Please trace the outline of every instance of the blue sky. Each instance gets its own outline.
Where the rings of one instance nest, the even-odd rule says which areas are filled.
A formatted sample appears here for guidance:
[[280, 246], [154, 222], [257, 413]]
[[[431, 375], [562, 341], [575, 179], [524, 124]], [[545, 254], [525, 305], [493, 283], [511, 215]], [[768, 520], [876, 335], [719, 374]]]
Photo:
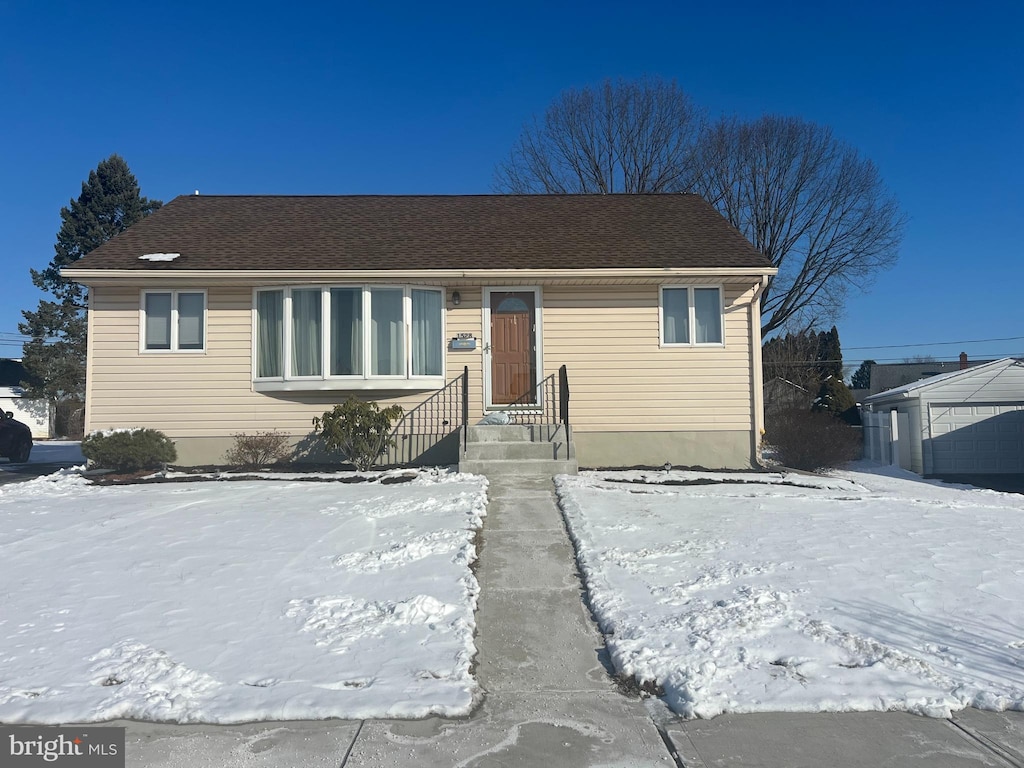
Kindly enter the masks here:
[[[494, 165], [508, 153], [522, 126], [566, 88], [644, 74], [673, 78], [713, 115], [778, 113], [823, 123], [874, 161], [910, 219], [897, 267], [879, 275], [869, 293], [852, 296], [838, 325], [847, 363], [928, 354], [941, 358], [1024, 355], [1024, 303], [1020, 298], [1024, 180], [1024, 2], [824, 3], [438, 3], [122, 3], [0, 2], [0, 136], [6, 176], [0, 187], [0, 260], [3, 288], [0, 310], [0, 356], [19, 356], [21, 347], [8, 343], [25, 308], [34, 308], [41, 296], [30, 283], [29, 268], [42, 268], [52, 258], [60, 208], [77, 195], [90, 170], [114, 151], [125, 157], [147, 196], [165, 200], [199, 189], [204, 194], [486, 193], [492, 191]], [[922, 346], [926, 344], [1009, 338], [999, 342]], [[914, 345], [890, 349], [856, 349], [878, 345]]]

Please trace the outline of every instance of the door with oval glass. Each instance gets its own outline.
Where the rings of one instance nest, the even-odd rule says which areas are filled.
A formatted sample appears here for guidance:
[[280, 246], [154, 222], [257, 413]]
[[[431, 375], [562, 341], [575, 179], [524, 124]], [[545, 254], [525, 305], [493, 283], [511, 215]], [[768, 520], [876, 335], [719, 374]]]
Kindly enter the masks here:
[[516, 402], [532, 403], [533, 400], [519, 401], [523, 396], [529, 394], [536, 386], [536, 354], [535, 293], [531, 291], [493, 291], [490, 296], [491, 394], [490, 403], [494, 405], [504, 405]]

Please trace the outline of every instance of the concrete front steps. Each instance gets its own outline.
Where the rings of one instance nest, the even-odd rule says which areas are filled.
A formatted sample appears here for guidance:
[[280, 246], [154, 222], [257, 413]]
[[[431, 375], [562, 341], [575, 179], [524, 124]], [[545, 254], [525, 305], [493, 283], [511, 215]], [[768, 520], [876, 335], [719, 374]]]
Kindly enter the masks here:
[[578, 470], [570, 429], [562, 425], [478, 425], [468, 427], [468, 439], [466, 452], [459, 464], [459, 471], [490, 476], [550, 476], [558, 474], [576, 474]]

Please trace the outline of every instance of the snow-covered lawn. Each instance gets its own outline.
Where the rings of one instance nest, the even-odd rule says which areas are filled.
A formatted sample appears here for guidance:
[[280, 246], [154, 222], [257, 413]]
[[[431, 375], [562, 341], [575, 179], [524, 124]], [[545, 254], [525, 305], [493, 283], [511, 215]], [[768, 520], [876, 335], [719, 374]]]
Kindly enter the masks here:
[[717, 475], [717, 479], [763, 481], [744, 484], [669, 486], [649, 483], [700, 478], [696, 472], [595, 472], [557, 479], [559, 496], [579, 552], [592, 602], [618, 671], [663, 685], [671, 708], [686, 716], [711, 717], [724, 712], [905, 710], [938, 717], [968, 706], [990, 709], [1024, 709], [1024, 496], [923, 482], [906, 473], [862, 464], [827, 479], [796, 475]]
[[275, 719], [401, 717], [468, 714], [479, 689], [470, 674], [478, 585], [469, 567], [476, 554], [472, 540], [486, 510], [484, 478], [423, 472], [416, 480], [400, 484], [273, 481], [215, 482], [98, 488], [69, 473], [0, 488], [0, 723], [97, 722], [114, 718], [217, 723]]

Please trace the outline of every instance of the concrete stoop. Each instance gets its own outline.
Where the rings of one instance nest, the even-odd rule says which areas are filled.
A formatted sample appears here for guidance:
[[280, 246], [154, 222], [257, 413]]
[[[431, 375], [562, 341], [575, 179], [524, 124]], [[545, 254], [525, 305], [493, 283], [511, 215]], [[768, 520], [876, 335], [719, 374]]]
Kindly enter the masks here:
[[459, 464], [459, 471], [490, 476], [577, 474], [578, 468], [570, 428], [560, 425], [478, 425], [469, 427], [466, 452]]

